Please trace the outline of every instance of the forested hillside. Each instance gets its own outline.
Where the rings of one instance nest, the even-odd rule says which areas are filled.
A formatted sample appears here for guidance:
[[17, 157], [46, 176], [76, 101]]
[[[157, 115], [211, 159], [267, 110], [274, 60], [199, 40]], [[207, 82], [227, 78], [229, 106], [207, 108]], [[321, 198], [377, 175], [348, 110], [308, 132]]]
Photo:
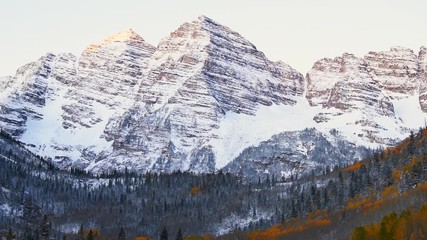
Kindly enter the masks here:
[[169, 174], [150, 174], [140, 175], [130, 172], [93, 175], [77, 169], [66, 171], [59, 170], [26, 150], [24, 145], [15, 141], [6, 133], [0, 139], [0, 228], [6, 236], [10, 232], [19, 239], [39, 239], [42, 235], [57, 239], [74, 239], [73, 234], [79, 234], [87, 238], [90, 231], [99, 238], [114, 239], [123, 231], [129, 239], [139, 236], [158, 237], [164, 228], [171, 234], [176, 234], [180, 228], [184, 236], [208, 233], [212, 235], [220, 235], [240, 228], [251, 229], [270, 226], [284, 216], [277, 208], [286, 200], [288, 184], [281, 184], [275, 176], [261, 179], [255, 184], [243, 184], [239, 178], [222, 172], [198, 175], [186, 172], [176, 172]]
[[[165, 234], [172, 238], [177, 235], [189, 239], [333, 239], [359, 239], [381, 233], [381, 227], [385, 224], [389, 235], [393, 224], [411, 211], [416, 216], [417, 209], [427, 202], [427, 129], [421, 129], [396, 147], [374, 151], [367, 159], [345, 167], [325, 168], [321, 175], [280, 177], [270, 176], [255, 183], [243, 183], [240, 178], [222, 172], [199, 175], [179, 171], [171, 174], [152, 174], [140, 175], [130, 172], [92, 175], [80, 170], [63, 171], [57, 169], [45, 161], [25, 150], [25, 146], [5, 134], [1, 134], [0, 182], [0, 236], [19, 239], [117, 239], [119, 235], [125, 240], [143, 236], [155, 239]], [[423, 222], [416, 222], [420, 217], [405, 220], [408, 232], [412, 225], [422, 226]], [[393, 220], [383, 219], [386, 215]]]
[[[291, 218], [268, 229], [248, 232], [237, 232], [219, 239], [234, 239], [238, 236], [244, 239], [350, 239], [411, 239], [426, 239], [426, 223], [422, 216], [425, 210], [425, 205], [419, 212], [415, 211], [427, 202], [427, 129], [420, 129], [417, 134], [413, 134], [397, 146], [376, 152], [372, 157], [347, 167], [317, 178], [316, 182], [318, 186], [320, 179], [327, 180], [327, 184], [317, 189], [313, 187], [301, 187], [296, 182], [291, 190]], [[405, 225], [399, 230], [404, 232], [397, 232], [395, 228], [399, 222]], [[406, 237], [391, 238], [396, 234], [402, 234]], [[412, 212], [411, 218], [406, 217]]]

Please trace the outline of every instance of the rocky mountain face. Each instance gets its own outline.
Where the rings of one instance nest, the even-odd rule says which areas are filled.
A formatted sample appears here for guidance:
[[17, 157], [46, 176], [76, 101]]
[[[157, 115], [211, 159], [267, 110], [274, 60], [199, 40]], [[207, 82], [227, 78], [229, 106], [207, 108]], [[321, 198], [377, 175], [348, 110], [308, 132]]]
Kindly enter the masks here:
[[[345, 133], [349, 138], [353, 134], [363, 141], [369, 143], [392, 144], [394, 139], [398, 138], [402, 133], [409, 132], [411, 128], [421, 127], [426, 115], [422, 114], [426, 111], [424, 104], [426, 79], [424, 70], [425, 66], [424, 53], [426, 48], [421, 48], [420, 53], [416, 54], [410, 49], [395, 46], [388, 51], [380, 52], [370, 52], [362, 58], [346, 53], [334, 59], [323, 59], [316, 62], [311, 70], [307, 75], [307, 98], [311, 106], [317, 106], [322, 108], [313, 119], [320, 125], [325, 127], [334, 125], [338, 128], [351, 130]], [[409, 118], [419, 116], [418, 120]]]
[[27, 144], [35, 153], [52, 158], [55, 163], [62, 167], [73, 166], [83, 168], [100, 152], [110, 149], [111, 144], [101, 137], [108, 120], [115, 114], [119, 114], [131, 105], [139, 87], [146, 83], [142, 83], [143, 75], [142, 70], [146, 68], [148, 59], [154, 51], [154, 47], [148, 44], [139, 36], [130, 29], [109, 37], [100, 44], [89, 46], [78, 58], [71, 54], [48, 54], [38, 60], [19, 69], [14, 77], [4, 78], [2, 84], [3, 92], [0, 107], [0, 125], [5, 130]]
[[244, 177], [248, 180], [254, 182], [258, 181], [259, 176], [263, 179], [268, 175], [275, 178], [283, 177], [289, 179], [291, 175], [297, 176], [298, 174], [317, 173], [321, 172], [332, 166], [344, 166], [352, 162], [356, 159], [360, 159], [368, 154], [368, 150], [355, 144], [342, 139], [333, 130], [327, 134], [322, 133], [315, 129], [311, 128], [300, 131], [293, 131], [280, 133], [274, 136], [270, 139], [262, 142], [257, 146], [248, 147], [233, 161], [224, 167], [224, 171], [233, 173], [240, 176]]
[[[0, 78], [0, 127], [21, 140], [35, 153], [46, 157], [62, 168], [77, 167], [96, 172], [129, 169], [137, 171], [169, 172], [178, 169], [199, 172], [209, 172], [222, 167], [232, 172], [244, 172], [247, 176], [267, 172], [285, 176], [306, 169], [319, 170], [321, 165], [347, 164], [364, 155], [358, 147], [371, 147], [388, 146], [401, 139], [412, 129], [421, 127], [427, 114], [427, 72], [426, 47], [417, 53], [409, 49], [396, 47], [384, 52], [370, 52], [363, 59], [348, 53], [334, 59], [324, 59], [317, 61], [306, 77], [285, 63], [271, 61], [243, 36], [203, 16], [192, 22], [184, 24], [154, 47], [130, 29], [111, 36], [98, 44], [91, 45], [78, 57], [71, 54], [49, 54], [18, 69], [15, 76]], [[334, 159], [323, 159], [318, 155], [333, 154]], [[303, 130], [314, 127], [318, 130]]]
[[227, 111], [248, 115], [254, 115], [259, 105], [285, 104], [290, 105], [295, 104], [294, 96], [303, 96], [303, 76], [284, 63], [276, 63], [269, 60], [249, 42], [243, 38], [239, 34], [204, 17], [183, 25], [169, 36], [161, 41], [150, 62], [150, 68], [146, 75], [146, 81], [154, 83], [150, 87], [140, 86], [135, 104], [118, 119], [111, 120], [106, 130], [107, 139], [113, 140], [113, 154], [91, 166], [92, 169], [107, 168], [114, 162], [139, 163], [134, 168], [158, 171], [168, 171], [182, 169], [189, 169], [202, 172], [215, 170], [215, 157], [208, 142], [216, 137], [214, 130], [219, 128], [219, 123]]
[[[31, 119], [38, 120], [43, 119], [42, 111], [50, 97], [57, 94], [57, 86], [61, 85], [65, 82], [74, 82], [76, 73], [74, 66], [76, 60], [75, 56], [68, 54], [63, 54], [57, 55], [51, 54], [47, 54], [35, 62], [26, 65], [18, 69], [15, 76], [3, 78], [1, 86], [2, 90], [0, 110], [1, 127], [14, 136], [21, 136], [27, 129], [27, 121]], [[56, 80], [58, 84], [54, 86], [49, 84], [52, 79]]]
[[143, 72], [147, 66], [148, 59], [154, 53], [154, 47], [148, 44], [138, 35], [130, 29], [109, 37], [101, 43], [97, 45], [91, 45], [83, 52], [78, 61], [76, 68], [78, 75], [75, 82], [74, 87], [67, 92], [65, 97], [72, 100], [71, 104], [67, 104], [62, 107], [64, 111], [62, 116], [64, 120], [63, 124], [65, 128], [76, 128], [77, 125], [88, 128], [103, 120], [97, 113], [96, 104], [101, 105], [113, 110], [118, 109], [124, 109], [134, 97], [136, 90], [142, 84]]
[[427, 49], [426, 47], [422, 47], [420, 50], [418, 57], [418, 58], [420, 65], [420, 71], [423, 75], [424, 83], [423, 81], [420, 85], [420, 89], [419, 98], [421, 109], [425, 112], [427, 112], [427, 81], [426, 83], [427, 75]]

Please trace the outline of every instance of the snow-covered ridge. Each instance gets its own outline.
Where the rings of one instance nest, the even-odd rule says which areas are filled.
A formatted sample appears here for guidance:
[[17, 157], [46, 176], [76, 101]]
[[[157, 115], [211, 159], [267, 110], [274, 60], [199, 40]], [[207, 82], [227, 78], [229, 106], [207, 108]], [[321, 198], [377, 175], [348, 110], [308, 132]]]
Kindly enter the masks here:
[[[159, 171], [168, 171], [180, 169], [189, 169], [195, 171], [214, 171], [217, 158], [214, 153], [209, 141], [219, 138], [215, 131], [227, 112], [239, 113], [243, 115], [254, 115], [259, 106], [269, 106], [273, 104], [291, 105], [296, 103], [293, 96], [302, 96], [303, 88], [303, 76], [285, 64], [271, 62], [249, 42], [236, 33], [206, 17], [201, 17], [195, 21], [183, 24], [167, 38], [161, 41], [150, 62], [145, 81], [153, 84], [149, 86], [140, 86], [138, 101], [117, 121], [112, 121], [107, 128], [107, 134], [113, 138], [117, 149], [113, 154], [91, 166], [93, 170], [101, 168], [112, 162], [131, 163], [138, 162], [134, 167]], [[140, 124], [129, 124], [129, 120]]]
[[110, 36], [100, 43], [91, 45], [78, 57], [71, 54], [49, 54], [19, 69], [14, 77], [0, 77], [0, 127], [26, 143], [37, 154], [50, 157], [58, 165], [65, 168], [73, 166], [97, 172], [128, 168], [138, 171], [160, 171], [187, 170], [205, 172], [221, 168], [240, 157], [257, 158], [260, 154], [249, 156], [245, 148], [267, 146], [260, 143], [279, 139], [273, 135], [291, 131], [296, 135], [308, 128], [316, 128], [320, 135], [332, 144], [337, 144], [337, 139], [359, 146], [374, 147], [387, 146], [406, 136], [411, 129], [424, 125], [427, 111], [427, 69], [426, 50], [423, 46], [417, 55], [412, 49], [395, 47], [383, 52], [369, 52], [363, 59], [347, 53], [337, 58], [318, 60], [306, 77], [285, 63], [271, 61], [251, 43], [236, 32], [202, 15], [193, 22], [185, 23], [154, 47], [130, 28]]

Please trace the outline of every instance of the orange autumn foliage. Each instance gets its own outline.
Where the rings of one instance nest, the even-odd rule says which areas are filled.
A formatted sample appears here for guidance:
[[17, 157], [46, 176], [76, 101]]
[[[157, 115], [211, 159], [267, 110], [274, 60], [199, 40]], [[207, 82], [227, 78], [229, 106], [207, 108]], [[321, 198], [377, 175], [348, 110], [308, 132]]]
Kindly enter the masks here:
[[353, 164], [354, 165], [349, 166], [344, 169], [346, 171], [353, 171], [357, 170], [362, 166], [362, 162], [357, 162]]
[[427, 183], [421, 183], [417, 185], [417, 188], [423, 191], [427, 191]]
[[331, 220], [324, 218], [316, 218], [312, 219], [309, 219], [305, 221], [301, 222], [293, 220], [289, 222], [282, 225], [275, 225], [271, 227], [264, 231], [256, 231], [250, 232], [247, 236], [249, 240], [276, 239], [292, 233], [301, 232], [307, 229], [325, 226], [331, 224]]
[[150, 240], [150, 238], [148, 237], [138, 237], [134, 238], [134, 240]]
[[201, 188], [199, 185], [195, 185], [197, 186], [192, 187], [191, 192], [192, 195], [194, 196], [198, 194], [200, 192]]
[[392, 187], [388, 187], [383, 190], [382, 194], [382, 198], [384, 199], [396, 197], [398, 196], [398, 191], [396, 186], [390, 186]]
[[[421, 207], [421, 209], [417, 210], [413, 208], [404, 211], [399, 215], [393, 212], [383, 217], [381, 221], [375, 224], [367, 225], [363, 227], [366, 231], [366, 235], [364, 239], [427, 239], [427, 231], [424, 230], [427, 229], [427, 205], [425, 205]], [[357, 237], [357, 233], [356, 228], [353, 232], [351, 239], [361, 239]]]
[[376, 239], [377, 234], [380, 230], [380, 226], [379, 224], [376, 224], [372, 225], [366, 228], [368, 237], [368, 239]]
[[[361, 196], [351, 199], [350, 198], [347, 202], [346, 210], [351, 210], [360, 209], [364, 213], [368, 213], [375, 209], [377, 209], [385, 204], [383, 199], [376, 199], [376, 197], [372, 195], [364, 198], [360, 197]], [[382, 193], [386, 195], [390, 198], [398, 197], [398, 195], [397, 190], [393, 187], [385, 191], [387, 193]]]
[[83, 229], [83, 234], [84, 236], [88, 236], [90, 231], [92, 231], [93, 237], [95, 237], [95, 238], [99, 236], [100, 236], [100, 230], [97, 228], [87, 228]]
[[371, 202], [370, 198], [363, 198], [357, 197], [355, 198], [349, 199], [347, 202], [347, 207], [345, 208], [349, 209], [349, 210], [358, 208], [363, 206], [364, 205], [369, 204], [367, 203]]
[[192, 236], [184, 238], [184, 240], [211, 240], [215, 239], [211, 236], [212, 235], [206, 234], [202, 236]]
[[368, 213], [372, 211], [373, 209], [377, 209], [383, 205], [384, 205], [384, 201], [380, 199], [378, 200], [377, 200], [373, 202], [368, 202], [363, 205], [362, 208], [363, 213]]
[[394, 170], [396, 171], [393, 171], [392, 175], [394, 180], [396, 181], [400, 180], [402, 176], [402, 172], [400, 171]]

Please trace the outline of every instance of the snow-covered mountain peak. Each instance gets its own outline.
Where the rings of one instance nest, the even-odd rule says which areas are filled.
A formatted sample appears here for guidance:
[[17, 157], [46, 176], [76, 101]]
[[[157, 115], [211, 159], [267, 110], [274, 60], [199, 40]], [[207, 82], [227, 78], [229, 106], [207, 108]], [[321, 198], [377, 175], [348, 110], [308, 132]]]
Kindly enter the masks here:
[[[14, 77], [0, 78], [0, 127], [18, 137], [39, 155], [51, 157], [61, 167], [77, 167], [96, 172], [127, 168], [138, 171], [160, 171], [189, 170], [197, 172], [209, 172], [226, 165], [251, 146], [260, 145], [256, 155], [246, 151], [245, 160], [257, 162], [266, 156], [263, 149], [274, 148], [279, 139], [270, 136], [293, 130], [292, 136], [283, 133], [283, 146], [276, 151], [283, 166], [287, 164], [287, 154], [282, 155], [288, 141], [301, 141], [295, 147], [299, 149], [303, 159], [311, 148], [311, 143], [321, 137], [335, 146], [338, 139], [357, 145], [376, 147], [389, 145], [409, 132], [410, 128], [417, 127], [427, 111], [426, 48], [422, 47], [417, 55], [411, 48], [393, 47], [389, 51], [369, 52], [365, 57], [357, 57], [349, 53], [333, 58], [325, 58], [316, 62], [306, 77], [284, 62], [270, 60], [250, 42], [233, 30], [205, 16], [201, 16], [192, 22], [185, 23], [159, 42], [157, 47], [152, 46], [130, 28], [110, 36], [98, 44], [91, 45], [78, 57], [68, 54], [49, 54], [19, 69]], [[301, 139], [303, 129], [309, 127], [318, 128], [319, 134], [306, 133], [308, 141]], [[260, 144], [267, 140], [272, 144]]]
[[288, 65], [275, 63], [269, 60], [248, 41], [232, 30], [206, 17], [202, 17], [192, 22], [183, 24], [175, 31], [161, 41], [149, 62], [149, 69], [144, 80], [148, 85], [141, 85], [137, 101], [121, 118], [107, 126], [106, 136], [114, 140], [115, 153], [107, 158], [89, 167], [92, 170], [98, 171], [108, 166], [107, 162], [121, 161], [137, 162], [136, 168], [157, 171], [170, 171], [180, 169], [199, 171], [211, 171], [215, 169], [215, 161], [219, 161], [217, 153], [221, 152], [219, 145], [212, 143], [220, 137], [217, 130], [221, 122], [225, 120], [227, 111], [242, 115], [254, 115], [261, 106], [282, 105], [291, 105], [296, 103], [295, 96], [302, 96], [304, 77]]
[[104, 40], [104, 42], [109, 42], [107, 43], [114, 42], [145, 42], [143, 38], [139, 35], [133, 30], [133, 29], [129, 28], [115, 34], [111, 35]]
[[201, 22], [208, 21], [212, 22], [214, 21], [210, 18], [204, 15], [201, 15], [196, 18], [198, 19], [193, 21]]
[[392, 46], [391, 48], [390, 46], [390, 51], [393, 52], [405, 52], [414, 53], [413, 49], [401, 46]]
[[138, 45], [143, 46], [147, 48], [155, 48], [149, 44], [139, 35], [133, 30], [130, 28], [128, 28], [122, 31], [111, 35], [106, 38], [101, 42], [97, 44], [92, 44], [86, 48], [85, 52], [89, 52], [96, 51], [100, 48], [113, 46], [117, 48], [118, 46], [129, 45]]
[[[212, 28], [213, 25], [214, 26], [221, 27], [225, 27], [213, 19], [208, 17], [204, 15], [201, 15], [196, 19], [192, 21], [192, 24], [198, 25], [202, 27], [208, 28]], [[232, 31], [227, 27], [228, 31]], [[209, 27], [210, 25], [211, 27]]]

